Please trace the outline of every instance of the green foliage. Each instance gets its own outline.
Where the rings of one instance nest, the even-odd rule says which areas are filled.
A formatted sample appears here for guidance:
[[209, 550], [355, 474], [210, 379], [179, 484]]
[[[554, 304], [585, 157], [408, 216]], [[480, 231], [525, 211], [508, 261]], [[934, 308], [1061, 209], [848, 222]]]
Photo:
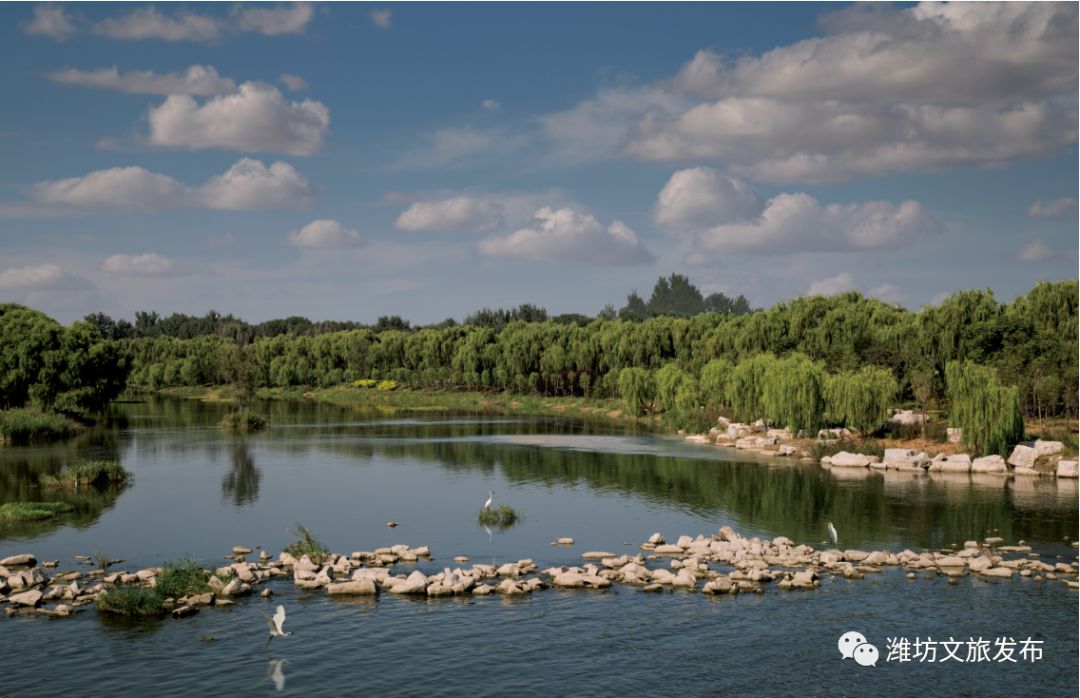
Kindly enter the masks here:
[[729, 381], [734, 370], [733, 364], [725, 358], [718, 358], [710, 361], [702, 368], [699, 383], [703, 401], [706, 407], [713, 409], [718, 409], [725, 404]]
[[49, 442], [69, 438], [77, 433], [77, 425], [67, 417], [57, 414], [43, 413], [34, 409], [14, 408], [0, 411], [0, 441], [18, 445]]
[[201, 594], [210, 591], [209, 582], [209, 574], [199, 566], [197, 562], [191, 558], [185, 558], [178, 561], [166, 563], [157, 578], [155, 592], [163, 598], [171, 598], [175, 599], [192, 594]]
[[153, 590], [144, 588], [132, 587], [115, 587], [110, 589], [97, 599], [97, 606], [102, 611], [136, 618], [159, 617], [167, 613], [163, 598]]
[[836, 425], [843, 425], [862, 432], [872, 432], [887, 423], [891, 408], [895, 405], [898, 389], [896, 380], [890, 371], [878, 367], [868, 366], [855, 371], [844, 371], [828, 377], [825, 388], [826, 408], [830, 422]]
[[788, 427], [794, 432], [801, 430], [814, 434], [822, 423], [824, 408], [825, 373], [820, 364], [801, 354], [793, 354], [781, 359], [765, 362], [761, 380], [762, 391], [760, 395], [761, 417], [771, 424]]
[[950, 424], [961, 428], [964, 443], [979, 455], [994, 454], [1007, 455], [1008, 448], [1023, 439], [1024, 424], [1019, 402], [1017, 388], [1001, 386], [993, 369], [968, 362], [951, 361], [946, 366], [946, 380], [947, 392], [950, 402]]
[[518, 521], [519, 517], [516, 511], [512, 508], [506, 505], [499, 505], [501, 506], [481, 510], [478, 515], [478, 520], [480, 524], [507, 527], [514, 524]]
[[295, 532], [289, 532], [296, 540], [284, 550], [298, 559], [306, 554], [316, 565], [321, 564], [324, 558], [329, 554], [329, 550], [307, 529], [298, 522]]
[[59, 514], [73, 511], [74, 507], [64, 502], [11, 502], [0, 505], [0, 522], [34, 521], [52, 518]]
[[375, 386], [378, 381], [371, 379], [358, 379], [353, 382], [353, 386], [360, 388], [371, 388]]
[[749, 422], [763, 417], [765, 408], [763, 401], [765, 390], [766, 376], [776, 362], [776, 357], [767, 353], [758, 355], [740, 362], [734, 369], [727, 384], [726, 401], [733, 411], [737, 419]]
[[61, 473], [59, 477], [42, 477], [42, 485], [49, 487], [87, 487], [102, 488], [112, 486], [121, 486], [127, 484], [131, 478], [131, 473], [125, 470], [118, 461], [103, 459], [96, 460], [82, 460], [67, 466]]
[[377, 386], [377, 390], [385, 392], [395, 390], [399, 387], [397, 381], [393, 380], [384, 380], [379, 382]]
[[618, 392], [623, 401], [624, 409], [635, 416], [642, 416], [651, 408], [656, 392], [656, 386], [654, 377], [648, 370], [641, 368], [624, 368], [619, 372], [618, 381]]
[[246, 410], [240, 410], [236, 411], [232, 411], [223, 416], [220, 425], [223, 429], [237, 431], [258, 431], [264, 429], [268, 423], [266, 419], [260, 415]]

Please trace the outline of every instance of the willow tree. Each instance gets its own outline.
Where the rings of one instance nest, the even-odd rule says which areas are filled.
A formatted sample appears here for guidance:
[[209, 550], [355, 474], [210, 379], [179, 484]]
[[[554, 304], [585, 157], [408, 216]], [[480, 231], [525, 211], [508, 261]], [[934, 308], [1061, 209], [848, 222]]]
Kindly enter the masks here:
[[762, 398], [766, 374], [777, 361], [772, 354], [764, 353], [742, 361], [735, 367], [727, 384], [726, 395], [727, 404], [732, 408], [736, 418], [745, 421], [753, 421], [763, 416]]
[[946, 390], [950, 403], [950, 423], [962, 429], [962, 436], [965, 444], [979, 455], [994, 454], [1005, 455], [1009, 446], [1023, 439], [1024, 426], [1017, 388], [1001, 386], [993, 369], [966, 361], [946, 364]]
[[761, 398], [762, 417], [769, 423], [788, 427], [793, 431], [816, 432], [821, 424], [824, 407], [824, 390], [826, 375], [822, 365], [801, 354], [794, 354], [768, 363], [763, 375]]
[[710, 361], [702, 368], [699, 383], [702, 399], [705, 405], [711, 409], [718, 409], [721, 405], [726, 404], [726, 394], [727, 386], [734, 368], [731, 362], [723, 358], [718, 358]]
[[621, 369], [617, 381], [619, 395], [623, 401], [626, 409], [636, 416], [641, 416], [650, 408], [654, 399], [656, 389], [654, 377], [647, 369], [633, 367]]
[[847, 371], [834, 374], [827, 379], [825, 392], [826, 410], [831, 421], [864, 432], [873, 431], [885, 424], [888, 419], [890, 410], [895, 403], [898, 390], [897, 380], [889, 370], [867, 365], [857, 371]]
[[679, 390], [691, 377], [676, 365], [670, 363], [665, 365], [655, 373], [656, 395], [659, 408], [664, 411], [673, 411], [676, 407], [676, 396]]

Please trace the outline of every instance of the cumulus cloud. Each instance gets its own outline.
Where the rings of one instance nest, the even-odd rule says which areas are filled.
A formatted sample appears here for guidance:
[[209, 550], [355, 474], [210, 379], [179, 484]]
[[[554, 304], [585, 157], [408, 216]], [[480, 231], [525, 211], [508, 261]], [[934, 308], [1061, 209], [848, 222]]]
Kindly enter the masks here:
[[148, 114], [149, 130], [147, 142], [159, 146], [194, 149], [216, 148], [246, 152], [270, 151], [298, 155], [310, 155], [321, 149], [329, 126], [329, 110], [320, 102], [308, 99], [290, 103], [277, 88], [265, 84], [249, 82], [241, 85], [236, 93], [209, 98], [201, 104], [189, 95], [170, 95], [161, 105], [151, 108]]
[[855, 289], [854, 277], [849, 273], [841, 273], [835, 276], [812, 282], [809, 286], [805, 295], [834, 295], [846, 291]]
[[293, 92], [306, 91], [310, 88], [304, 79], [295, 75], [287, 73], [280, 74], [279, 81], [288, 89]]
[[[85, 29], [93, 33], [115, 39], [211, 42], [218, 40], [231, 33], [251, 32], [269, 36], [303, 32], [315, 13], [310, 3], [290, 3], [271, 7], [239, 5], [226, 15], [206, 14], [183, 10], [170, 13], [162, 12], [153, 5], [140, 7], [123, 14], [85, 25]], [[73, 32], [83, 27], [72, 27]]]
[[35, 5], [32, 19], [23, 24], [23, 29], [26, 34], [33, 36], [46, 36], [58, 41], [63, 41], [77, 31], [73, 18], [68, 14], [62, 5], [56, 5], [49, 3]]
[[0, 272], [0, 289], [19, 291], [41, 291], [74, 290], [89, 288], [90, 284], [86, 279], [53, 263], [47, 263], [42, 265], [19, 267], [12, 267]]
[[461, 196], [435, 201], [418, 201], [413, 203], [397, 217], [394, 228], [410, 231], [458, 230], [478, 232], [490, 229], [503, 223], [503, 210], [500, 204], [489, 199], [466, 196]]
[[224, 173], [215, 176], [199, 187], [190, 187], [166, 175], [149, 171], [141, 167], [120, 167], [94, 171], [82, 176], [38, 182], [31, 187], [31, 197], [38, 205], [53, 205], [57, 213], [74, 210], [154, 211], [172, 208], [189, 207], [235, 210], [253, 210], [306, 206], [314, 199], [315, 189], [293, 166], [283, 162], [275, 162], [268, 167], [257, 159], [241, 158]]
[[759, 216], [765, 207], [761, 196], [744, 182], [706, 167], [679, 170], [672, 175], [659, 194], [655, 212], [655, 219], [657, 223], [678, 228], [699, 228], [717, 224], [747, 220]]
[[392, 25], [392, 11], [388, 9], [376, 9], [371, 12], [371, 17], [374, 24], [381, 29], [386, 30], [390, 29]]
[[110, 274], [130, 276], [163, 276], [172, 273], [176, 267], [174, 261], [156, 253], [144, 253], [140, 254], [117, 254], [107, 257], [100, 265], [101, 270]]
[[47, 73], [47, 78], [57, 83], [110, 89], [131, 93], [158, 94], [184, 94], [205, 96], [231, 93], [237, 89], [234, 80], [220, 76], [213, 66], [192, 65], [185, 72], [157, 74], [153, 71], [133, 71], [121, 73], [117, 67], [83, 70], [73, 68]]
[[354, 247], [363, 243], [357, 230], [348, 228], [336, 220], [328, 219], [319, 219], [308, 224], [290, 234], [288, 239], [291, 244], [302, 247], [332, 249]]
[[704, 167], [675, 172], [660, 193], [655, 214], [657, 221], [677, 233], [689, 237], [693, 262], [703, 263], [731, 252], [782, 254], [798, 252], [838, 252], [899, 247], [941, 230], [941, 223], [916, 201], [906, 201], [898, 205], [883, 200], [849, 204], [824, 204], [806, 193], [782, 193], [765, 202], [746, 183]]
[[1037, 240], [1024, 246], [1017, 254], [1017, 259], [1026, 262], [1040, 262], [1047, 261], [1054, 258], [1056, 253], [1041, 241]]
[[1040, 199], [1035, 201], [1030, 207], [1028, 211], [1028, 216], [1035, 218], [1064, 218], [1077, 213], [1077, 204], [1076, 199], [1069, 197], [1064, 197], [1044, 202]]
[[533, 223], [506, 236], [492, 236], [480, 242], [479, 251], [486, 256], [519, 258], [532, 261], [571, 262], [599, 265], [626, 266], [652, 263], [655, 258], [641, 244], [635, 232], [619, 220], [615, 220], [606, 227], [592, 215], [566, 208], [557, 209], [545, 207], [535, 212]]
[[829, 182], [890, 172], [993, 165], [1060, 152], [1076, 141], [1077, 5], [1070, 3], [923, 3], [911, 8], [852, 12], [831, 22], [833, 33], [779, 47], [763, 54], [733, 60], [702, 50], [672, 78], [647, 86], [607, 89], [568, 110], [543, 117], [544, 134], [554, 148], [588, 159], [622, 156], [661, 161], [706, 160], [724, 162], [733, 173], [771, 182]]

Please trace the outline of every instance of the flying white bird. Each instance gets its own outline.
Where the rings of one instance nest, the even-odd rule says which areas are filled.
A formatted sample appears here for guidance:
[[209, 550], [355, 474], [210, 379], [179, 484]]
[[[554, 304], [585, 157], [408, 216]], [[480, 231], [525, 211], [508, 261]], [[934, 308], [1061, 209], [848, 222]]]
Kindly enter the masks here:
[[484, 510], [490, 509], [491, 505], [492, 505], [494, 492], [490, 490], [488, 499], [485, 502], [483, 506]]
[[291, 634], [284, 632], [282, 627], [286, 617], [285, 609], [282, 605], [278, 605], [275, 614], [271, 617], [264, 613], [263, 614], [267, 621], [269, 629], [269, 637], [267, 647], [276, 636], [287, 637]]
[[832, 522], [829, 522], [827, 526], [828, 532], [829, 537], [834, 546], [838, 541], [838, 536], [837, 531]]

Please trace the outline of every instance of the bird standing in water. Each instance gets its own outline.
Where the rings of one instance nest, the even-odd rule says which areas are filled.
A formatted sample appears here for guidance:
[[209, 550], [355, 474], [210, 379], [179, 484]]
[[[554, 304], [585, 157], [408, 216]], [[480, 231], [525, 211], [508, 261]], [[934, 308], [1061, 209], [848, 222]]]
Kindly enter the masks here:
[[484, 510], [490, 509], [491, 505], [492, 505], [494, 492], [489, 490], [489, 497], [485, 502], [483, 506]]
[[832, 522], [828, 522], [827, 528], [829, 537], [833, 545], [836, 545], [838, 541], [838, 536], [837, 531]]

